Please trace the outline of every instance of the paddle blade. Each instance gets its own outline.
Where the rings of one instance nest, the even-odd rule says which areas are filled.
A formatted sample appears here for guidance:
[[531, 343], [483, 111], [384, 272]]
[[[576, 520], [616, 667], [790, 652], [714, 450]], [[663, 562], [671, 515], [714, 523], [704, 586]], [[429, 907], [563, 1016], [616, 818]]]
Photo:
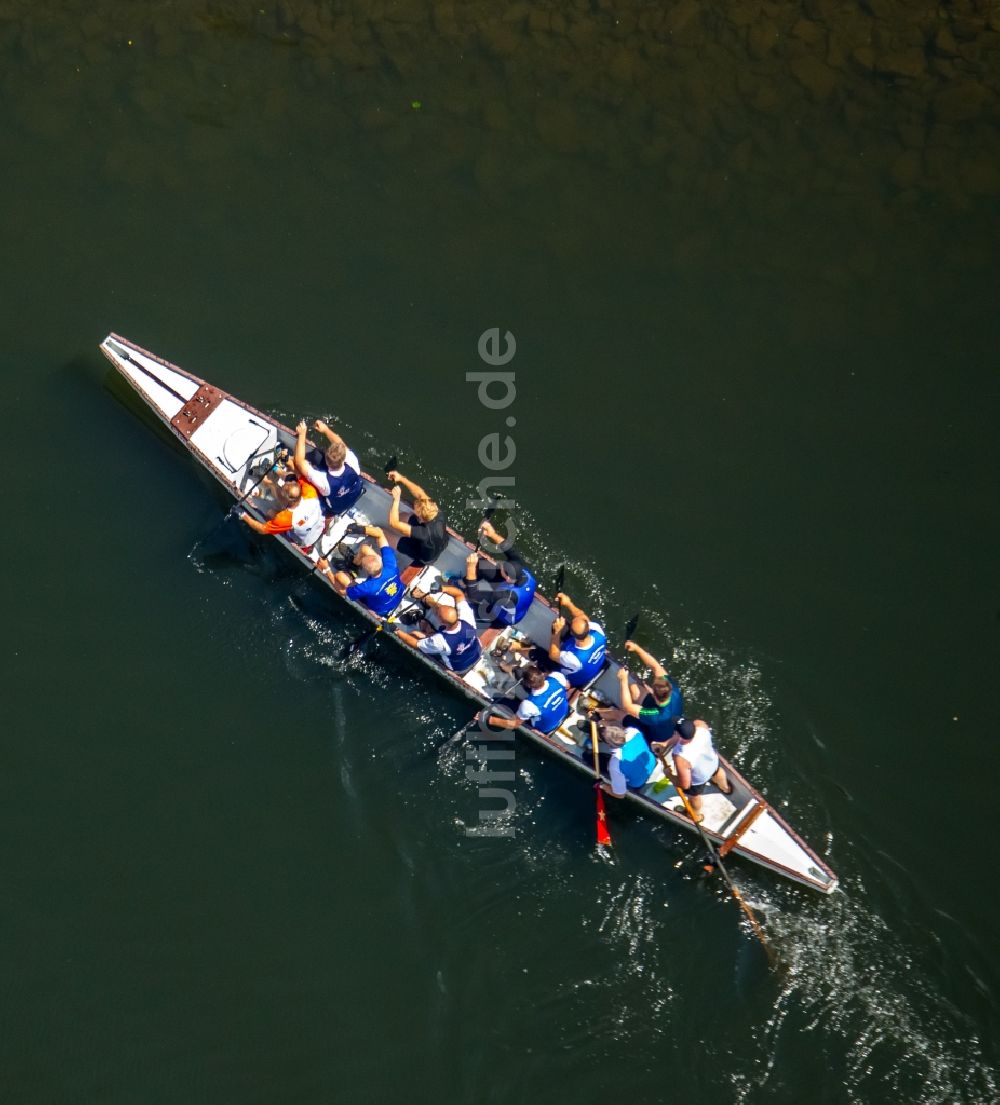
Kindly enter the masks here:
[[342, 654], [342, 659], [346, 660], [351, 656], [359, 652], [363, 653], [367, 648], [368, 644], [373, 638], [379, 627], [373, 627], [365, 630], [356, 638], [351, 641], [345, 648]]
[[607, 826], [603, 790], [598, 788], [596, 792], [597, 796], [597, 821], [596, 832], [598, 845], [607, 846], [612, 846], [612, 839]]
[[437, 753], [439, 757], [465, 737], [477, 727], [477, 719], [473, 718], [444, 742], [437, 749]]
[[631, 640], [634, 636], [640, 617], [639, 613], [637, 611], [626, 623], [624, 636], [626, 640]]
[[385, 464], [384, 470], [387, 475], [390, 471], [398, 470], [398, 457], [394, 454], [389, 457]]
[[560, 565], [556, 577], [555, 589], [554, 594], [562, 593], [564, 585], [565, 573], [565, 565]]

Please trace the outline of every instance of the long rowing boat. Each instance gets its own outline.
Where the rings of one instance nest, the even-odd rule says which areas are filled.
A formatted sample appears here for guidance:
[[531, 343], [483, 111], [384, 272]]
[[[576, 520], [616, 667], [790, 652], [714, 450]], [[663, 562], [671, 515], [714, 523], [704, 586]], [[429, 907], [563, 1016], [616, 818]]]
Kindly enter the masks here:
[[[224, 391], [113, 333], [100, 344], [102, 352], [169, 430], [235, 499], [245, 495], [272, 463], [276, 449], [293, 446], [295, 436], [289, 428]], [[797, 835], [769, 803], [727, 760], [722, 760], [734, 789], [729, 797], [711, 787], [703, 797], [704, 830], [723, 855], [736, 855], [813, 889], [830, 894], [839, 882], [830, 867]], [[503, 661], [513, 637], [547, 647], [555, 608], [538, 592], [527, 615], [513, 629], [496, 636], [496, 630], [482, 629], [483, 657], [469, 673], [460, 677], [393, 636], [396, 643], [482, 707], [508, 696], [515, 681]], [[609, 656], [608, 664], [559, 729], [549, 736], [523, 726], [516, 732], [588, 775], [593, 769], [582, 747], [589, 730], [584, 713], [586, 700], [612, 704], [618, 702], [618, 661]], [[310, 572], [322, 550], [325, 554], [338, 543], [350, 542], [347, 526], [357, 521], [386, 526], [391, 501], [389, 493], [365, 472], [366, 491], [355, 507], [340, 518], [327, 539], [308, 553], [283, 537], [278, 540]], [[435, 577], [461, 575], [472, 544], [452, 531], [447, 547], [433, 564], [421, 570], [408, 565], [406, 556], [399, 556], [406, 592], [403, 603], [412, 603], [408, 593], [417, 585], [427, 590]], [[686, 831], [697, 831], [685, 813], [680, 796], [670, 784], [653, 779], [640, 791], [629, 791], [626, 800]], [[258, 518], [266, 517], [267, 498], [249, 498], [245, 509]], [[338, 595], [362, 617], [376, 624], [382, 621], [361, 605]], [[316, 580], [336, 594], [325, 575]]]

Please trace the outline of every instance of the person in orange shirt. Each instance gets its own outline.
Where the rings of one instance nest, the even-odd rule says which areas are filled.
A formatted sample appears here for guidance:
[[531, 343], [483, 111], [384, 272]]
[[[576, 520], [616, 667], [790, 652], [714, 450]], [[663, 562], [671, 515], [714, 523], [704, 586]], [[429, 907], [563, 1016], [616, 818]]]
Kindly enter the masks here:
[[244, 511], [240, 516], [242, 521], [257, 532], [264, 535], [284, 534], [308, 554], [323, 531], [324, 519], [317, 490], [305, 479], [288, 481], [275, 487], [279, 503], [284, 505], [266, 522], [260, 522]]

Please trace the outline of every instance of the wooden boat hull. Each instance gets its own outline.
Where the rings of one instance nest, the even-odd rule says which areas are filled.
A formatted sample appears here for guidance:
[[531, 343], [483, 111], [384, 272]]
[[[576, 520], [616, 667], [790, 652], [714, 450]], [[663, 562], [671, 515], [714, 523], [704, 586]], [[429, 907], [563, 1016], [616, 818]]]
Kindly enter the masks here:
[[[244, 495], [256, 478], [260, 463], [268, 459], [278, 444], [292, 445], [294, 433], [287, 427], [221, 389], [113, 333], [100, 344], [102, 352], [166, 427], [235, 499]], [[730, 799], [712, 789], [703, 796], [704, 830], [719, 848], [825, 894], [838, 886], [836, 875], [797, 835], [749, 782], [723, 757], [723, 763], [735, 791]], [[469, 676], [460, 677], [393, 636], [393, 640], [478, 705], [487, 706], [499, 696], [493, 680], [499, 681], [498, 668], [489, 654]], [[566, 723], [550, 737], [523, 726], [515, 731], [588, 775], [593, 775], [590, 760], [582, 755], [580, 744], [586, 725]], [[696, 833], [674, 788], [648, 785], [640, 792], [629, 792], [626, 800], [688, 832]], [[546, 647], [554, 609], [544, 596], [538, 593], [527, 616], [516, 629]], [[373, 523], [385, 525], [391, 496], [368, 474], [362, 473], [367, 483], [360, 506]], [[448, 547], [435, 563], [435, 571], [461, 575], [471, 543], [452, 531]], [[610, 703], [618, 702], [617, 662], [613, 657], [591, 689]], [[310, 572], [317, 556], [282, 538], [282, 545]], [[381, 621], [361, 605], [337, 595], [361, 617], [375, 624]], [[251, 498], [246, 509], [262, 518], [259, 506]], [[335, 592], [326, 576], [317, 575], [317, 582]]]

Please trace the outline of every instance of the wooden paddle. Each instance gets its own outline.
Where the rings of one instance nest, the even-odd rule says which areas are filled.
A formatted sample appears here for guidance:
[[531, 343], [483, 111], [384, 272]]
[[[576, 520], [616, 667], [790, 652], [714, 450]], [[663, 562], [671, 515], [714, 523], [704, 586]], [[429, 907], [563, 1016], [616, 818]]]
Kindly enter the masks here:
[[[712, 867], [705, 866], [707, 871], [717, 867], [722, 875], [733, 898], [744, 913], [755, 935], [763, 946], [772, 965], [776, 963], [775, 955], [754, 912], [733, 882], [721, 859], [718, 851], [714, 846], [702, 827], [701, 823], [684, 789], [674, 782], [675, 788], [685, 808], [687, 815], [695, 826], [711, 858]], [[669, 774], [664, 753], [659, 756], [664, 772]]]
[[607, 826], [606, 817], [599, 765], [598, 740], [596, 721], [590, 720], [590, 727], [594, 769], [597, 811], [596, 829], [597, 845], [612, 846], [612, 839]]

